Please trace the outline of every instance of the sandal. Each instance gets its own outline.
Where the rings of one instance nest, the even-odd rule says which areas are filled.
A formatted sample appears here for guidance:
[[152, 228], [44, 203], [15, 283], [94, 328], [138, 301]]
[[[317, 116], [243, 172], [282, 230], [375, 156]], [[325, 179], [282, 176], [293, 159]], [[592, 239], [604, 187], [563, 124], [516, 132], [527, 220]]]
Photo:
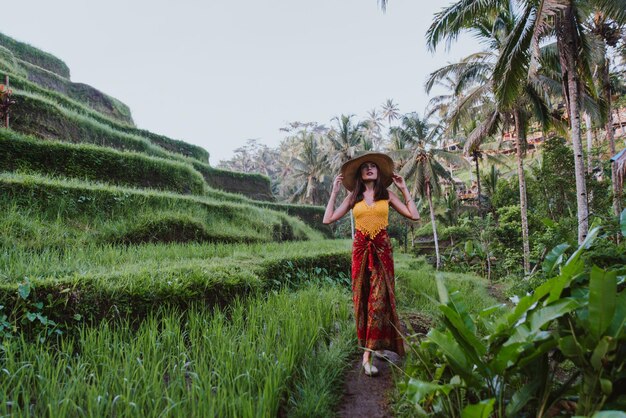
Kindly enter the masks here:
[[374, 376], [378, 374], [378, 369], [369, 361], [367, 362], [362, 363], [364, 371], [365, 374], [369, 376]]

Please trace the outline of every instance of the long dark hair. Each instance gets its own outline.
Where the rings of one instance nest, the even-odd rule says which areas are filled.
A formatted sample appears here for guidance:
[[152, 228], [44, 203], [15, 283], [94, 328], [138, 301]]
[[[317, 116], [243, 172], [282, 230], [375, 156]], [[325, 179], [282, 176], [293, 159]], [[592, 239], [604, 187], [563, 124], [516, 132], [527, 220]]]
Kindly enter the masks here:
[[[352, 209], [355, 205], [357, 203], [364, 199], [363, 193], [366, 189], [365, 184], [362, 179], [361, 168], [360, 166], [356, 175], [356, 182], [355, 186], [353, 190], [349, 196], [349, 207]], [[389, 200], [389, 193], [383, 182], [381, 178], [380, 171], [376, 164], [378, 176], [374, 184], [374, 201], [383, 200]]]

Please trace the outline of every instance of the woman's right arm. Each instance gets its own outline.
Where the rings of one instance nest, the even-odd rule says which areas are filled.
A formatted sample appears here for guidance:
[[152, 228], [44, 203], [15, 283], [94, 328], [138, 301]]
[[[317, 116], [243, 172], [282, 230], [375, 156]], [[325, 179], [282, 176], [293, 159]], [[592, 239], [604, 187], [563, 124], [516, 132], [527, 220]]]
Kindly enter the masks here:
[[342, 217], [348, 212], [349, 208], [349, 196], [346, 197], [340, 205], [340, 206], [335, 209], [334, 207], [336, 198], [340, 190], [342, 182], [343, 176], [339, 174], [335, 179], [333, 183], [333, 187], [331, 193], [329, 201], [328, 201], [323, 219], [323, 224], [328, 224], [332, 223], [336, 221]]

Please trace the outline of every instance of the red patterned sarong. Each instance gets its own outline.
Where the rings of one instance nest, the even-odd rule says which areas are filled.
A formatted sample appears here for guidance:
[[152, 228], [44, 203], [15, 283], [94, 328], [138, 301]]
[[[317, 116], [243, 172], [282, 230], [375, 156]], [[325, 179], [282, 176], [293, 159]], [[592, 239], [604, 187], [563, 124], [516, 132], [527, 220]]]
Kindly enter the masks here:
[[357, 230], [353, 244], [352, 261], [352, 285], [354, 309], [359, 345], [371, 350], [390, 350], [404, 356], [404, 347], [402, 339], [399, 333], [400, 326], [396, 310], [393, 256], [391, 243], [386, 230], [380, 231], [373, 239]]

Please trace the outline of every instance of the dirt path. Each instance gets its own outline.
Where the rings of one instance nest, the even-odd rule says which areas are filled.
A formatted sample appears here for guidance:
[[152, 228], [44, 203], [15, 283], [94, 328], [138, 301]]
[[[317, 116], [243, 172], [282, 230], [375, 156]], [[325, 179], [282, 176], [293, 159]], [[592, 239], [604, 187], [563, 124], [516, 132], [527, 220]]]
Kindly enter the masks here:
[[[364, 374], [361, 364], [362, 355], [360, 351], [353, 360], [350, 370], [346, 374], [344, 379], [343, 394], [337, 412], [338, 416], [344, 418], [393, 418], [390, 408], [390, 397], [393, 386], [393, 368], [397, 367], [385, 360], [374, 358], [374, 365], [379, 369], [379, 375], [371, 377]], [[402, 329], [404, 336], [408, 333], [427, 333], [431, 326], [431, 321], [423, 315], [415, 312], [401, 314]], [[389, 353], [390, 359], [401, 367], [400, 360], [395, 353]], [[410, 324], [411, 329], [407, 331], [407, 324]]]
[[374, 359], [374, 365], [378, 368], [379, 372], [378, 376], [372, 377], [365, 375], [361, 366], [361, 355], [359, 353], [352, 363], [351, 369], [346, 374], [344, 382], [344, 390], [342, 399], [339, 404], [338, 416], [345, 418], [390, 418], [392, 415], [389, 410], [388, 393], [393, 386], [391, 367], [386, 360]]

